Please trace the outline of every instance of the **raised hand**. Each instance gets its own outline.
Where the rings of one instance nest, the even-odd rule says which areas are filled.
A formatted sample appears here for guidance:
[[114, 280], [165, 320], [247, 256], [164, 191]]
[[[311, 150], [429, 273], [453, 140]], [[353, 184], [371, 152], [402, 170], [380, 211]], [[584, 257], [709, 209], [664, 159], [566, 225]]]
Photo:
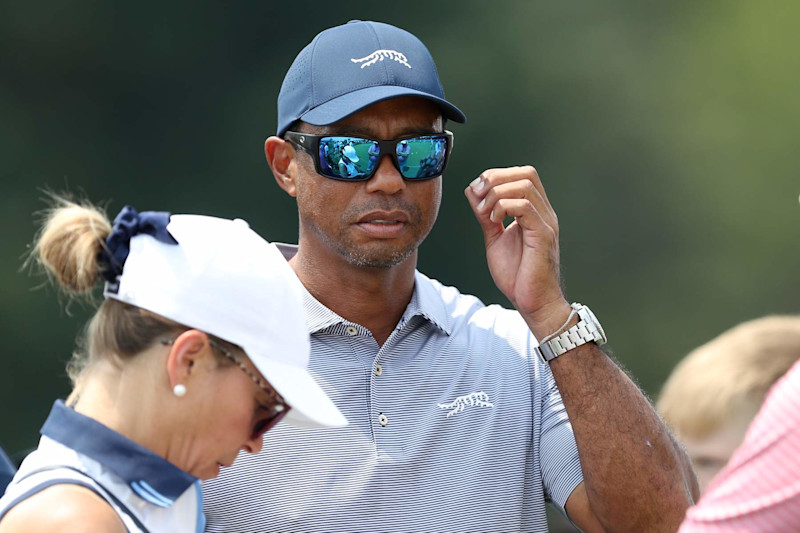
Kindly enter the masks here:
[[[648, 401], [626, 374], [593, 343], [586, 343], [553, 360], [550, 365], [572, 425], [580, 456], [584, 480], [572, 493], [566, 504], [568, 515], [585, 531], [675, 531], [696, 491], [696, 482], [684, 452], [675, 442]], [[465, 192], [484, 233], [488, 264], [495, 283], [520, 313], [539, 340], [563, 327], [571, 309], [561, 292], [559, 271], [558, 221], [535, 168], [526, 166], [486, 170], [467, 187]], [[503, 223], [507, 216], [515, 219], [507, 227]]]
[[[531, 166], [487, 169], [464, 190], [484, 234], [488, 265], [495, 283], [522, 315], [536, 335], [545, 335], [561, 325], [571, 310], [561, 290], [559, 264], [558, 219], [547, 197], [537, 171]], [[508, 226], [503, 225], [506, 216], [515, 218]]]

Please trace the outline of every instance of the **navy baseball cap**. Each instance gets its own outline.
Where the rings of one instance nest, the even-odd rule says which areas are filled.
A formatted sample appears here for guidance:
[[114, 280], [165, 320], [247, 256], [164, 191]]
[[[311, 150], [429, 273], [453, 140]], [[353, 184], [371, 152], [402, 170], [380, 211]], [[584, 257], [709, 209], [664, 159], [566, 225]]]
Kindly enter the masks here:
[[278, 98], [278, 122], [277, 135], [282, 136], [294, 121], [299, 119], [314, 125], [327, 125], [338, 121], [372, 104], [388, 99], [403, 96], [419, 96], [438, 104], [445, 118], [461, 123], [467, 121], [463, 112], [446, 100], [432, 56], [423, 43], [411, 33], [385, 23], [354, 20], [346, 24], [321, 31], [296, 57], [285, 77]]

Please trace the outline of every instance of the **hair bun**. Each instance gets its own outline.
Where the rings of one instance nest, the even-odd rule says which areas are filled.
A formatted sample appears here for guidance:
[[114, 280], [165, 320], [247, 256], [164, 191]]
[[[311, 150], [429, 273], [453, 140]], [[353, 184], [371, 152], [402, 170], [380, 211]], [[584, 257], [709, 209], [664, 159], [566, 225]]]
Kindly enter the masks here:
[[84, 293], [90, 291], [98, 281], [102, 268], [98, 259], [102, 251], [106, 239], [111, 231], [111, 225], [105, 213], [99, 208], [87, 202], [79, 204], [58, 195], [51, 195], [54, 203], [45, 213], [44, 222], [34, 245], [33, 254], [35, 258], [58, 283], [62, 288], [71, 293]]

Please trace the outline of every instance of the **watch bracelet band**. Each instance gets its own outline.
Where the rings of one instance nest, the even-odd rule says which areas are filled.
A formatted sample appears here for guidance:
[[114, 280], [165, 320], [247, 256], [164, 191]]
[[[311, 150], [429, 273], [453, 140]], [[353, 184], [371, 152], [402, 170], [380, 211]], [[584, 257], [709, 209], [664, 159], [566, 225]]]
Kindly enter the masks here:
[[[570, 305], [573, 310], [564, 326], [552, 334], [546, 337], [535, 350], [545, 362], [549, 362], [559, 356], [571, 350], [588, 342], [594, 342], [600, 344], [604, 342], [603, 336], [594, 322], [587, 308], [577, 302]], [[576, 312], [580, 320], [577, 324], [571, 327], [567, 331], [561, 332]]]

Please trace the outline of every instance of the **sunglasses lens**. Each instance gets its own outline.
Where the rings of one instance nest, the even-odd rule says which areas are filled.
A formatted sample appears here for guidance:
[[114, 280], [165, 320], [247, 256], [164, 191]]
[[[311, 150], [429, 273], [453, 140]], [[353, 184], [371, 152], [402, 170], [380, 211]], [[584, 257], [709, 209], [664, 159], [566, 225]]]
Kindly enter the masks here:
[[252, 439], [255, 440], [264, 435], [267, 431], [273, 427], [285, 416], [289, 409], [288, 406], [270, 416], [257, 421], [253, 429]]
[[407, 179], [429, 179], [441, 174], [445, 165], [447, 152], [447, 138], [443, 136], [424, 136], [400, 141], [396, 146], [396, 152], [402, 175]]
[[[319, 146], [319, 164], [321, 174], [334, 179], [358, 181], [368, 179], [372, 175], [380, 161], [381, 154], [378, 142], [372, 140], [346, 136], [320, 137]], [[405, 179], [414, 180], [429, 179], [442, 174], [446, 162], [448, 150], [448, 138], [444, 135], [430, 135], [401, 140], [395, 146], [397, 161], [402, 175]]]
[[374, 141], [352, 137], [322, 137], [319, 144], [319, 152], [320, 170], [323, 175], [337, 179], [350, 180], [360, 180], [370, 175], [377, 164], [379, 152], [379, 146]]
[[268, 429], [270, 422], [271, 424], [271, 419], [265, 419], [260, 421], [254, 426], [253, 430], [252, 439], [255, 440], [262, 436]]

